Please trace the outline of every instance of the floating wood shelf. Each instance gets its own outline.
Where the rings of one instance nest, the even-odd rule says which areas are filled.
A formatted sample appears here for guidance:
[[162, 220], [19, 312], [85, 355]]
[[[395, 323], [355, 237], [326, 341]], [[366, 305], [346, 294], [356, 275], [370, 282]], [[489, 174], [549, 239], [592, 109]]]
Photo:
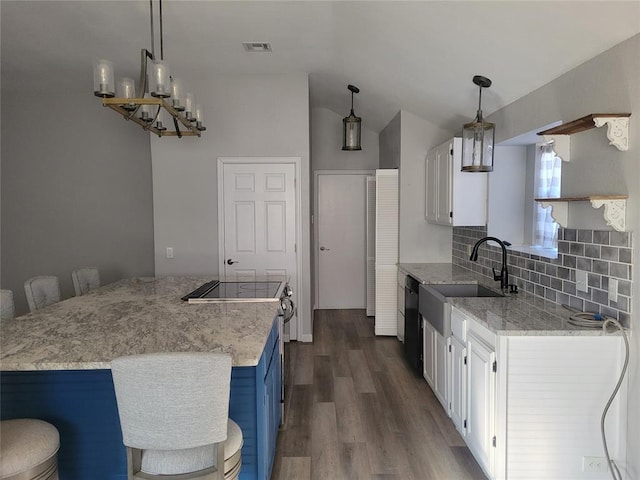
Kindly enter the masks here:
[[631, 113], [593, 113], [581, 118], [546, 130], [538, 133], [538, 135], [570, 135], [591, 129], [596, 128], [596, 124], [594, 122], [595, 118], [627, 118], [631, 116]]
[[594, 113], [562, 125], [539, 132], [538, 135], [543, 136], [546, 141], [552, 143], [554, 151], [563, 161], [570, 161], [570, 135], [591, 129], [601, 127], [607, 125], [607, 134], [610, 144], [622, 151], [627, 151], [629, 147], [628, 135], [629, 119], [632, 113]]
[[593, 208], [599, 208], [604, 206], [604, 210], [603, 215], [607, 225], [618, 231], [625, 231], [626, 207], [626, 202], [629, 195], [591, 195], [589, 196], [550, 198], [535, 198], [535, 201], [539, 202], [543, 208], [552, 207], [551, 215], [556, 222], [563, 227], [568, 227], [568, 204], [571, 202], [590, 202]]

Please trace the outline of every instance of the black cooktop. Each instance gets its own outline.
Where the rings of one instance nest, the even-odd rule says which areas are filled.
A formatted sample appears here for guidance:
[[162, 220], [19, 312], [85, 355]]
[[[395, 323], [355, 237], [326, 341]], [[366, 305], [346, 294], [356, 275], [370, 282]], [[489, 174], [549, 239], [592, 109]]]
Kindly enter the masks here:
[[195, 290], [182, 297], [182, 300], [197, 303], [211, 301], [219, 301], [230, 300], [228, 301], [247, 299], [255, 300], [259, 299], [269, 300], [278, 299], [282, 292], [283, 282], [277, 281], [241, 281], [234, 282], [213, 280], [202, 285]]

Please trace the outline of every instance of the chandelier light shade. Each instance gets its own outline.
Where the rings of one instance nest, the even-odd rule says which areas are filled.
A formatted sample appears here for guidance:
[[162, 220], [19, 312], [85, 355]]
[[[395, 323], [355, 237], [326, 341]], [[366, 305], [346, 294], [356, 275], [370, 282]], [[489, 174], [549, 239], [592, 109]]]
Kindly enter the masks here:
[[94, 61], [94, 94], [99, 97], [106, 98], [111, 98], [115, 96], [113, 63], [107, 60], [102, 59]]
[[179, 111], [184, 111], [184, 102], [182, 86], [182, 80], [179, 78], [172, 78], [171, 81], [172, 91], [171, 96], [172, 100], [172, 104], [175, 109]]
[[202, 107], [199, 103], [195, 108], [196, 126], [197, 130], [203, 131], [207, 129], [204, 125], [204, 115]]
[[495, 129], [495, 124], [484, 121], [481, 108], [482, 92], [482, 88], [486, 88], [490, 87], [492, 83], [490, 79], [477, 75], [473, 77], [473, 83], [479, 86], [479, 100], [477, 114], [475, 120], [464, 125], [462, 136], [462, 166], [461, 170], [464, 172], [491, 172], [493, 168]]
[[362, 150], [361, 145], [361, 118], [355, 115], [353, 107], [353, 97], [354, 93], [359, 93], [359, 88], [352, 85], [348, 85], [348, 89], [351, 93], [351, 107], [350, 116], [343, 118], [343, 144], [342, 151], [358, 151]]
[[163, 60], [157, 60], [153, 62], [153, 81], [151, 91], [151, 96], [159, 98], [168, 98], [171, 96], [170, 91], [170, 78], [168, 65]]
[[180, 79], [171, 77], [169, 68], [163, 57], [162, 0], [155, 0], [159, 5], [159, 27], [160, 57], [155, 56], [154, 0], [149, 0], [151, 25], [151, 52], [145, 49], [141, 50], [140, 76], [137, 87], [133, 79], [124, 77], [117, 82], [117, 98], [114, 77], [114, 68], [112, 62], [101, 59], [94, 62], [94, 94], [102, 99], [103, 106], [108, 107], [123, 116], [126, 120], [130, 120], [160, 137], [167, 136], [201, 136], [201, 132], [205, 130], [202, 106], [197, 112], [193, 94], [183, 94], [183, 85]]

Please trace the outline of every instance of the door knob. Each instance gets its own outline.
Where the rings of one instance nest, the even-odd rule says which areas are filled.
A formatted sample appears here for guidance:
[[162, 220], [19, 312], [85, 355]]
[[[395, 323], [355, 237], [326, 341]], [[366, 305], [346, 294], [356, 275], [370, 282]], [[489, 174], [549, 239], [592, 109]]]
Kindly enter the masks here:
[[330, 249], [323, 246], [321, 246], [320, 249], [322, 251], [326, 251], [324, 250], [329, 251], [330, 251]]
[[237, 261], [233, 261], [233, 260], [229, 258], [226, 262], [228, 265], [232, 265], [236, 263], [240, 263]]

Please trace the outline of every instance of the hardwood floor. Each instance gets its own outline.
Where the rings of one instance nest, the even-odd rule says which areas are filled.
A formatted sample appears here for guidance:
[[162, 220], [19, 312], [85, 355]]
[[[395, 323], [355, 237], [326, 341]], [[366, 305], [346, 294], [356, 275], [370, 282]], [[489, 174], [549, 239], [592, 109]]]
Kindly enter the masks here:
[[403, 358], [402, 345], [395, 337], [374, 337], [372, 319], [365, 316], [364, 310], [321, 310], [314, 313], [314, 343], [291, 342], [285, 346], [286, 417], [284, 426], [280, 428], [272, 480], [338, 480], [342, 479], [471, 480], [486, 478], [424, 379], [410, 371]]

